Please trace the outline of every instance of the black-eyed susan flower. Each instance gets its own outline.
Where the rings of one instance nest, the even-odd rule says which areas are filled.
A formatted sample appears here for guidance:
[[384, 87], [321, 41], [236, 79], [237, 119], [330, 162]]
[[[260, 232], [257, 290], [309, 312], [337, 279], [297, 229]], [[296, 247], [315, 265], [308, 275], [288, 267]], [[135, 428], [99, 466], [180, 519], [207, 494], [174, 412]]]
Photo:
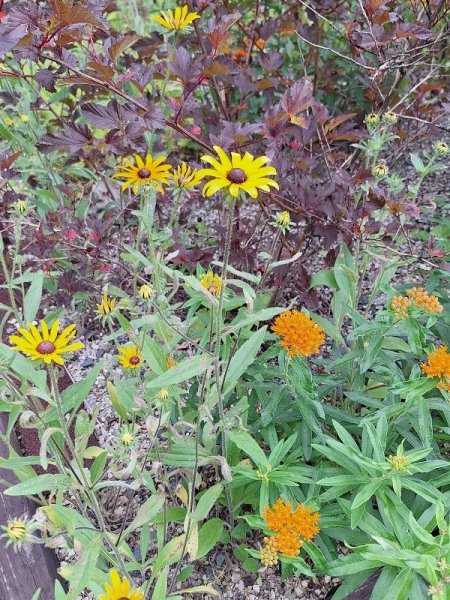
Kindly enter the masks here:
[[202, 286], [211, 294], [216, 297], [220, 295], [223, 285], [223, 281], [221, 277], [217, 274], [212, 271], [208, 271], [201, 276], [199, 281]]
[[387, 176], [389, 172], [389, 169], [385, 162], [381, 162], [374, 166], [372, 173], [375, 177], [379, 179], [381, 179]]
[[196, 186], [200, 183], [202, 179], [199, 175], [199, 170], [191, 168], [184, 162], [174, 170], [172, 174], [172, 179], [175, 186], [181, 189], [188, 189], [192, 188]]
[[118, 348], [119, 356], [119, 362], [124, 368], [135, 369], [139, 368], [143, 362], [143, 357], [142, 353], [138, 347], [134, 344]]
[[396, 123], [397, 121], [397, 115], [394, 113], [390, 111], [389, 111], [383, 114], [383, 120], [386, 124], [391, 125]]
[[103, 316], [109, 315], [114, 309], [116, 305], [116, 299], [112, 298], [109, 298], [108, 293], [104, 291], [100, 304], [96, 304], [98, 313]]
[[279, 229], [284, 233], [290, 229], [292, 223], [291, 218], [289, 211], [282, 211], [275, 214], [274, 219], [272, 223], [273, 226]]
[[139, 294], [142, 299], [151, 299], [154, 295], [154, 291], [149, 285], [145, 284], [144, 284], [140, 287], [139, 292]]
[[14, 122], [11, 118], [7, 117], [4, 118], [4, 123], [6, 127], [12, 127], [14, 123]]
[[170, 9], [167, 12], [161, 11], [160, 15], [153, 16], [152, 20], [158, 23], [167, 29], [177, 31], [187, 28], [194, 21], [200, 18], [200, 15], [196, 12], [189, 12], [189, 8], [186, 4], [185, 6], [175, 8], [174, 10]]
[[14, 207], [17, 212], [22, 214], [27, 212], [29, 207], [28, 203], [26, 201], [22, 200], [18, 200], [14, 203]]
[[288, 310], [277, 316], [272, 327], [272, 331], [281, 338], [280, 345], [287, 350], [289, 356], [301, 356], [305, 357], [318, 353], [321, 346], [325, 340], [325, 335], [322, 327], [315, 322], [306, 314], [296, 310]]
[[209, 197], [226, 187], [231, 196], [237, 197], [241, 191], [256, 199], [259, 191], [269, 192], [271, 187], [279, 189], [278, 185], [270, 176], [277, 175], [276, 169], [271, 166], [265, 166], [270, 160], [267, 156], [261, 156], [257, 158], [247, 152], [243, 156], [233, 151], [229, 157], [219, 145], [214, 147], [219, 159], [208, 155], [202, 156], [202, 160], [210, 164], [213, 168], [199, 170], [199, 177], [212, 177], [203, 188], [203, 195]]
[[445, 157], [450, 153], [450, 149], [447, 143], [441, 140], [441, 141], [436, 142], [433, 146], [434, 151], [437, 156], [441, 157]]
[[169, 397], [169, 392], [167, 388], [163, 388], [157, 392], [156, 397], [159, 400], [163, 402], [167, 400]]
[[2, 533], [1, 537], [6, 540], [6, 547], [13, 545], [15, 551], [19, 551], [23, 544], [29, 544], [39, 542], [39, 540], [33, 533], [38, 529], [38, 525], [34, 518], [29, 519], [28, 515], [24, 514], [17, 518], [8, 520], [6, 526], [1, 526]]
[[378, 125], [380, 121], [380, 117], [375, 113], [368, 113], [365, 118], [365, 122], [368, 126], [373, 127], [377, 126]]
[[99, 600], [142, 600], [144, 594], [140, 589], [132, 587], [129, 580], [125, 577], [121, 578], [117, 570], [111, 569], [109, 573], [110, 581], [104, 584], [105, 594], [99, 595]]
[[22, 337], [15, 335], [9, 336], [9, 341], [13, 345], [13, 349], [19, 351], [28, 356], [33, 360], [42, 360], [46, 364], [50, 364], [54, 362], [63, 366], [64, 361], [61, 355], [70, 352], [82, 349], [85, 345], [80, 342], [70, 342], [76, 336], [76, 328], [74, 324], [69, 325], [58, 336], [59, 328], [59, 320], [54, 321], [50, 331], [46, 323], [43, 319], [40, 324], [40, 332], [34, 324], [30, 323], [27, 328], [17, 328]]
[[121, 178], [126, 180], [122, 185], [122, 191], [126, 190], [128, 187], [133, 186], [133, 192], [137, 194], [141, 186], [153, 186], [157, 191], [162, 192], [164, 191], [163, 185], [167, 185], [170, 180], [170, 172], [172, 165], [165, 163], [166, 157], [159, 157], [154, 159], [151, 154], [146, 155], [145, 160], [135, 153], [134, 158], [135, 162], [125, 159], [119, 167], [119, 171], [113, 175], [113, 178]]

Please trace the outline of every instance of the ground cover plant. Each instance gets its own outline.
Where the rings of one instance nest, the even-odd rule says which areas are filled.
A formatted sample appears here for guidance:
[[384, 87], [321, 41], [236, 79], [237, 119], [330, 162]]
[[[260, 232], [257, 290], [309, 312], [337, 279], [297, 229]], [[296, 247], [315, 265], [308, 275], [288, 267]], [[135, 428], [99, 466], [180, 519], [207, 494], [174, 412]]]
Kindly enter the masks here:
[[[0, 410], [8, 421], [0, 467], [15, 472], [17, 484], [2, 483], [6, 495], [31, 497], [37, 504], [36, 514], [13, 515], [2, 525], [2, 545], [20, 552], [29, 544], [45, 544], [59, 553], [61, 580], [55, 581], [55, 599], [151, 600], [222, 597], [223, 589], [207, 577], [193, 584], [193, 575], [217, 547], [243, 572], [285, 581], [334, 579], [333, 600], [343, 599], [376, 573], [371, 599], [450, 599], [450, 568], [448, 447], [450, 428], [450, 339], [447, 199], [427, 188], [429, 180], [445, 178], [449, 163], [448, 4], [437, 1], [397, 3], [369, 0], [341, 2], [197, 1], [176, 5], [167, 1], [50, 0], [0, 3], [0, 245]], [[18, 455], [9, 437], [14, 430], [37, 434], [39, 450]]]

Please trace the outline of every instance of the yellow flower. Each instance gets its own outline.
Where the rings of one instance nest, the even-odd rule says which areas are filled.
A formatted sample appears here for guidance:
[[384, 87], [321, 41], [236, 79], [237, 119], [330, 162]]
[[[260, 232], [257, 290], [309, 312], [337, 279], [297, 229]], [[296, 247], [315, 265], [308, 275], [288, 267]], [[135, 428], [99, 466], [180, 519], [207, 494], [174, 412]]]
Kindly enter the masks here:
[[279, 344], [288, 351], [289, 356], [307, 356], [318, 353], [320, 346], [325, 342], [325, 335], [322, 327], [312, 320], [308, 315], [296, 310], [288, 310], [279, 315], [275, 320], [271, 330], [283, 340]]
[[200, 284], [214, 296], [216, 297], [220, 295], [222, 288], [223, 283], [222, 279], [219, 275], [212, 272], [213, 271], [208, 271], [201, 276], [200, 280]]
[[172, 30], [181, 30], [187, 27], [195, 20], [200, 18], [197, 12], [188, 12], [190, 8], [186, 5], [184, 6], [175, 8], [175, 10], [169, 9], [167, 12], [161, 11], [161, 15], [153, 16], [152, 20], [160, 24], [167, 29]]
[[143, 356], [140, 350], [135, 344], [127, 346], [121, 347], [118, 348], [119, 356], [119, 361], [121, 365], [125, 368], [135, 369], [141, 367], [143, 360]]
[[28, 203], [25, 201], [21, 200], [17, 200], [14, 205], [17, 212], [21, 213], [25, 213], [28, 209]]
[[436, 385], [440, 389], [450, 392], [450, 354], [447, 350], [447, 346], [443, 346], [432, 351], [428, 356], [428, 361], [420, 364], [424, 373], [430, 378], [440, 378], [440, 382]]
[[286, 502], [279, 498], [273, 507], [266, 506], [263, 512], [263, 517], [268, 528], [275, 533], [271, 538], [265, 538], [266, 545], [261, 553], [261, 559], [267, 561], [273, 561], [274, 552], [280, 552], [286, 556], [293, 557], [297, 556], [299, 553], [304, 541], [311, 541], [315, 535], [319, 532], [318, 522], [320, 517], [320, 513], [314, 513], [310, 507], [304, 507], [300, 502], [294, 511], [290, 502]]
[[278, 548], [277, 541], [275, 537], [264, 537], [265, 546], [260, 550], [260, 557], [261, 563], [265, 566], [275, 566], [278, 562]]
[[289, 226], [291, 223], [291, 219], [289, 211], [283, 211], [276, 214], [275, 217], [277, 224], [283, 227]]
[[15, 520], [11, 521], [8, 521], [7, 525], [7, 529], [6, 533], [10, 540], [14, 542], [19, 541], [24, 539], [26, 534], [26, 522], [21, 520]]
[[121, 443], [125, 446], [131, 446], [134, 442], [135, 438], [133, 434], [128, 430], [124, 430], [121, 434], [120, 439]]
[[154, 291], [149, 285], [145, 284], [144, 284], [140, 287], [139, 294], [142, 299], [151, 299], [154, 295]]
[[20, 114], [20, 116], [19, 117], [22, 122], [27, 123], [29, 122], [29, 117], [25, 114]]
[[160, 389], [156, 395], [156, 398], [161, 401], [165, 401], [167, 400], [169, 396], [169, 392], [167, 388], [162, 388], [161, 391]]
[[184, 162], [174, 170], [172, 175], [172, 179], [176, 187], [184, 189], [189, 189], [194, 187], [199, 184], [202, 179], [199, 175], [199, 170], [193, 169]]
[[105, 316], [110, 314], [114, 309], [116, 304], [116, 299], [112, 298], [109, 298], [107, 292], [103, 292], [101, 303], [96, 305], [97, 309], [100, 314]]
[[210, 197], [221, 189], [227, 188], [232, 197], [237, 197], [241, 191], [256, 199], [258, 195], [258, 189], [268, 193], [271, 186], [278, 190], [280, 186], [268, 176], [277, 175], [276, 168], [269, 166], [263, 166], [271, 160], [265, 156], [256, 158], [251, 154], [247, 152], [242, 156], [237, 153], [232, 152], [230, 158], [219, 145], [214, 147], [219, 159], [208, 155], [202, 156], [202, 160], [214, 167], [200, 170], [199, 177], [212, 177], [203, 188], [203, 195]]
[[366, 124], [373, 127], [379, 124], [380, 120], [379, 116], [375, 113], [371, 113], [366, 115], [365, 120]]
[[389, 172], [389, 169], [387, 165], [383, 162], [376, 164], [373, 170], [373, 175], [377, 178], [381, 179], [387, 176]]
[[11, 118], [7, 117], [4, 118], [4, 123], [6, 127], [10, 127], [13, 126], [14, 122]]
[[85, 345], [80, 342], [69, 343], [76, 334], [76, 329], [74, 323], [67, 327], [58, 336], [59, 326], [59, 321], [55, 320], [50, 330], [43, 319], [40, 325], [41, 332], [33, 323], [28, 324], [28, 329], [22, 328], [17, 328], [22, 337], [15, 335], [8, 336], [10, 343], [13, 344], [13, 349], [19, 351], [28, 356], [33, 360], [43, 360], [46, 365], [54, 362], [63, 366], [64, 361], [60, 354], [62, 354], [82, 349]]
[[5, 532], [0, 537], [5, 538], [6, 540], [6, 547], [13, 545], [15, 551], [21, 550], [22, 544], [38, 543], [39, 539], [34, 534], [38, 526], [34, 518], [28, 519], [28, 515], [24, 514], [21, 517], [13, 519], [7, 521], [7, 525], [0, 528]]
[[105, 583], [104, 588], [106, 593], [99, 596], [99, 600], [142, 600], [144, 593], [139, 589], [133, 589], [130, 584], [129, 580], [125, 577], [122, 580], [116, 569], [111, 569], [109, 573], [111, 583]]
[[388, 124], [395, 124], [397, 121], [397, 115], [394, 113], [390, 111], [389, 111], [383, 114], [383, 121]]
[[113, 175], [113, 178], [122, 178], [127, 180], [122, 185], [122, 191], [126, 190], [129, 186], [133, 185], [133, 191], [136, 195], [139, 190], [140, 186], [152, 185], [160, 192], [164, 191], [163, 185], [169, 184], [171, 165], [164, 162], [167, 157], [161, 157], [153, 159], [152, 155], [147, 154], [144, 161], [139, 155], [134, 154], [135, 163], [127, 159], [124, 160], [122, 165], [119, 166], [119, 171]]

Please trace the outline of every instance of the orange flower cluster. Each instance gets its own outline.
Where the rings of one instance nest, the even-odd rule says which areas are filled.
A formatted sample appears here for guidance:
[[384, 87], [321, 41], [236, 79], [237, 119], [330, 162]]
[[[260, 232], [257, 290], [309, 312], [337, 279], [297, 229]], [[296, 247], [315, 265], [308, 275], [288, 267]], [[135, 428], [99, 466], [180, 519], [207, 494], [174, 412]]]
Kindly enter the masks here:
[[299, 553], [304, 541], [309, 541], [319, 532], [319, 528], [317, 524], [320, 517], [320, 513], [314, 513], [310, 507], [304, 507], [300, 502], [294, 511], [290, 502], [286, 502], [279, 498], [273, 507], [266, 506], [263, 513], [264, 519], [268, 528], [274, 532], [274, 535], [269, 538], [264, 538], [265, 545], [262, 549], [260, 555], [261, 562], [266, 566], [276, 564], [275, 557], [276, 552], [280, 552], [286, 556], [293, 557], [297, 556]]
[[288, 351], [289, 356], [296, 356], [300, 355], [305, 357], [318, 353], [320, 346], [325, 342], [325, 335], [322, 327], [305, 314], [296, 310], [288, 310], [278, 316], [275, 320], [272, 331], [281, 338], [280, 345]]
[[428, 362], [421, 363], [421, 368], [426, 375], [431, 378], [440, 378], [440, 382], [436, 385], [440, 389], [450, 392], [450, 354], [447, 350], [447, 346], [443, 346], [432, 351], [428, 356]]
[[432, 314], [435, 313], [441, 313], [443, 310], [443, 308], [436, 296], [431, 295], [427, 293], [422, 287], [417, 288], [415, 287], [407, 291], [407, 295], [414, 303], [417, 307], [422, 308], [428, 313]]
[[393, 311], [395, 318], [400, 319], [407, 317], [410, 304], [409, 298], [400, 296], [393, 296], [391, 303], [391, 310]]

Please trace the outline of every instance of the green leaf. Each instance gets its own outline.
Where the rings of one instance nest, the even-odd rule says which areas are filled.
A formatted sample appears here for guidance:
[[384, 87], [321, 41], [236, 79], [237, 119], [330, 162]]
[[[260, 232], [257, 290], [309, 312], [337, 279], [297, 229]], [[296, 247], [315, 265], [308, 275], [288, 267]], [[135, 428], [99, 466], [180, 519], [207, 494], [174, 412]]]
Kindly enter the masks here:
[[71, 480], [69, 476], [56, 474], [43, 474], [13, 486], [4, 491], [4, 495], [15, 496], [25, 496], [37, 494], [43, 492], [55, 490], [67, 490], [71, 488]]
[[196, 559], [202, 558], [209, 553], [220, 539], [224, 530], [223, 520], [216, 518], [214, 518], [207, 521], [200, 529], [198, 539], [198, 549], [196, 555]]
[[205, 519], [219, 497], [223, 490], [223, 485], [217, 484], [210, 488], [205, 491], [200, 498], [194, 511], [192, 515], [192, 519], [195, 523]]
[[140, 527], [150, 522], [161, 510], [166, 499], [162, 496], [154, 495], [147, 499], [140, 507], [134, 519], [124, 533], [124, 537], [126, 537], [131, 533]]
[[360, 506], [366, 503], [375, 493], [382, 484], [384, 482], [380, 479], [375, 479], [366, 485], [360, 487], [360, 490], [355, 497], [351, 506], [351, 510], [354, 510]]
[[24, 321], [27, 323], [33, 322], [38, 312], [42, 296], [42, 293], [44, 276], [43, 272], [35, 272], [33, 279], [24, 297]]
[[240, 431], [232, 431], [228, 433], [228, 437], [233, 443], [250, 457], [257, 466], [263, 466], [268, 467], [269, 463], [263, 451], [250, 434], [242, 430]]
[[167, 588], [167, 582], [168, 572], [166, 567], [163, 572], [159, 576], [155, 586], [152, 596], [152, 600], [166, 600]]
[[251, 337], [245, 342], [233, 356], [230, 362], [226, 375], [223, 392], [225, 394], [229, 393], [235, 386], [247, 369], [254, 361], [264, 340], [265, 335], [267, 330], [267, 326], [263, 326], [262, 328], [253, 333]]
[[102, 548], [102, 537], [100, 533], [90, 540], [89, 544], [81, 548], [78, 554], [78, 558], [70, 578], [70, 593], [71, 597], [75, 597], [81, 593], [84, 589], [89, 586], [93, 572], [96, 567], [101, 548]]
[[158, 389], [181, 383], [182, 382], [200, 375], [212, 364], [214, 357], [208, 354], [201, 354], [182, 361], [177, 365], [147, 383], [147, 388], [152, 389]]

